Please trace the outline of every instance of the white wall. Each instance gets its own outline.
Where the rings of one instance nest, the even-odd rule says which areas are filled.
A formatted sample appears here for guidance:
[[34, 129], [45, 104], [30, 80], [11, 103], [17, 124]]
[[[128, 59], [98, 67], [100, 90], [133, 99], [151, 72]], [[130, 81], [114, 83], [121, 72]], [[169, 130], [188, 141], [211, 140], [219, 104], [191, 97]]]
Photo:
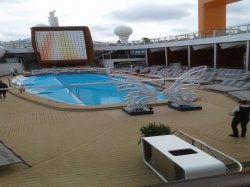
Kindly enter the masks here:
[[2, 63], [4, 64], [0, 64], [0, 75], [6, 74], [10, 74], [10, 69], [13, 68], [17, 69], [18, 74], [19, 73], [22, 73], [24, 69], [23, 64], [21, 63]]
[[18, 59], [16, 58], [5, 58], [8, 64], [9, 63], [18, 63]]
[[109, 68], [114, 69], [114, 62], [128, 62], [128, 61], [132, 62], [141, 61], [145, 60], [145, 58], [131, 58], [129, 59], [100, 59], [98, 63], [102, 65], [104, 67], [111, 67]]
[[99, 60], [99, 64], [100, 64], [104, 67], [111, 67], [109, 68], [114, 69], [114, 60], [110, 59], [106, 59], [102, 60]]

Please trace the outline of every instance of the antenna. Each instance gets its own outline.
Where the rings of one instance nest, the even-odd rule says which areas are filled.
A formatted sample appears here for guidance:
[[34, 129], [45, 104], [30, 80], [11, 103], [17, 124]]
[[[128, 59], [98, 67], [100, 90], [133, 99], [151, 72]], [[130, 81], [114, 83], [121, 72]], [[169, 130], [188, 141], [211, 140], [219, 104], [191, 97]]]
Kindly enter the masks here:
[[59, 26], [58, 19], [55, 15], [55, 11], [56, 12], [54, 9], [53, 11], [49, 12], [49, 18], [48, 16], [49, 25], [52, 26]]

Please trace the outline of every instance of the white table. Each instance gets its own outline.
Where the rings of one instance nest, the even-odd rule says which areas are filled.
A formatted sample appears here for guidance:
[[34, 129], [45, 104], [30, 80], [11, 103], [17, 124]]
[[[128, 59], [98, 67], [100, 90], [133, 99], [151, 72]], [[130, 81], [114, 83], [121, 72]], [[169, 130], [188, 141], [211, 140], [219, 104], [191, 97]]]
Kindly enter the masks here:
[[163, 135], [165, 136], [160, 136], [146, 137], [142, 138], [143, 152], [143, 158], [145, 163], [161, 178], [166, 182], [171, 180], [190, 179], [222, 174], [226, 174], [226, 166], [220, 161], [215, 158], [183, 140], [178, 137], [174, 135]]

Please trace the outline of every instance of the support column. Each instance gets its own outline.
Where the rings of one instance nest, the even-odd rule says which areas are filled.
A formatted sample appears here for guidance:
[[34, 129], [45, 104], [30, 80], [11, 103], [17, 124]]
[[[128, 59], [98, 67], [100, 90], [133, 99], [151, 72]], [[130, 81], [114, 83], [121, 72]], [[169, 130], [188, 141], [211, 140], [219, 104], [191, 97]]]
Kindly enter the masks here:
[[200, 33], [205, 36], [213, 34], [208, 31], [210, 31], [215, 30], [226, 27], [226, 5], [240, 1], [241, 0], [198, 0], [198, 12], [199, 18], [198, 16], [199, 33]]
[[168, 61], [168, 49], [169, 48], [165, 47], [165, 54], [166, 66], [168, 67], [169, 66]]
[[215, 70], [217, 67], [217, 45], [215, 42], [214, 47], [214, 55], [213, 60], [214, 62], [213, 61], [214, 67]]
[[191, 46], [189, 44], [188, 49], [188, 67], [190, 70], [191, 66]]
[[148, 65], [148, 56], [147, 47], [145, 50], [145, 61], [147, 67]]
[[250, 42], [248, 39], [246, 46], [246, 59], [245, 64], [246, 62], [245, 66], [246, 72], [249, 72], [250, 62]]

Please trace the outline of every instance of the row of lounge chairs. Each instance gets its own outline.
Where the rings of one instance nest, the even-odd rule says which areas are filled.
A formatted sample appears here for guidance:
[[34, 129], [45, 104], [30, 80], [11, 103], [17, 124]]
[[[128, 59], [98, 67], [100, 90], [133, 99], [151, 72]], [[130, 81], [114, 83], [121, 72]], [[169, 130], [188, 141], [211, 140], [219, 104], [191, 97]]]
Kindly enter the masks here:
[[[208, 68], [206, 72], [202, 75], [200, 80], [201, 84], [207, 84], [203, 86], [204, 89], [217, 91], [229, 93], [229, 94], [242, 100], [242, 99], [250, 101], [249, 96], [250, 98], [250, 73], [246, 73], [245, 69], [238, 69], [218, 68], [216, 69], [212, 68]], [[132, 69], [127, 69], [127, 73], [133, 74], [137, 74], [152, 78], [163, 78], [171, 80], [178, 77], [187, 71], [188, 71], [188, 67], [168, 67], [161, 65], [157, 65], [149, 67], [135, 67]]]
[[216, 80], [220, 80], [233, 79], [242, 80], [247, 79], [249, 75], [247, 74], [246, 74], [245, 70], [241, 69], [228, 69], [220, 68], [215, 70], [216, 76]]
[[217, 91], [225, 93], [227, 93], [231, 96], [235, 97], [240, 100], [243, 100], [250, 101], [250, 81], [246, 80], [239, 80], [231, 79], [227, 79], [216, 85], [208, 85], [203, 87], [204, 89]]
[[232, 91], [245, 90], [250, 89], [250, 82], [248, 81], [244, 81], [229, 79], [227, 79], [218, 84], [212, 85], [208, 85], [203, 87], [204, 89], [220, 91], [225, 92]]
[[249, 102], [250, 100], [250, 90], [245, 90], [241, 91], [235, 91], [227, 92], [232, 96], [238, 98], [240, 100], [245, 100]]
[[[133, 68], [128, 68], [127, 67], [126, 72], [132, 74], [140, 74], [147, 77], [154, 78], [169, 78], [167, 77], [176, 78], [178, 77], [187, 71], [189, 69], [185, 66], [184, 68], [183, 66], [179, 67], [171, 66], [173, 67], [168, 67], [161, 65], [153, 65], [155, 66], [145, 67], [136, 66]], [[250, 78], [250, 74], [246, 74], [245, 70], [241, 69], [232, 69], [218, 68], [216, 69], [212, 68], [208, 68], [204, 75], [201, 77], [203, 83], [209, 83], [213, 81], [221, 81], [229, 79], [244, 80], [248, 78]]]

